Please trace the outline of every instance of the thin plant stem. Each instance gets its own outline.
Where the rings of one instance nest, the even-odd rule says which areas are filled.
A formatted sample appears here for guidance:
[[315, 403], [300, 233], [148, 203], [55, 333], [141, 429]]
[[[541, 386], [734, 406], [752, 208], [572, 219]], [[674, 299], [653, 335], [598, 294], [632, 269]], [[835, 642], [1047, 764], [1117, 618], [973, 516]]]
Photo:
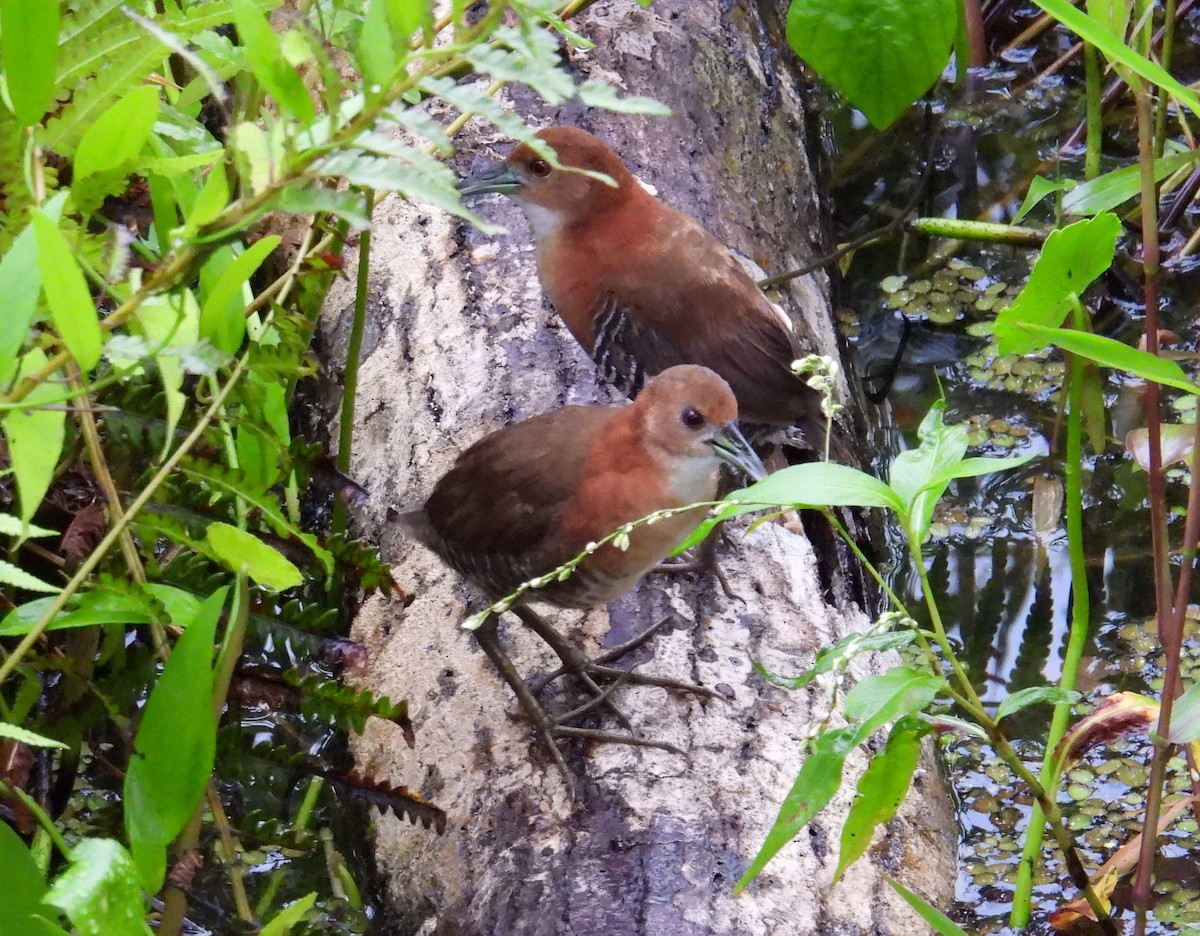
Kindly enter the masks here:
[[[322, 777], [313, 777], [297, 812], [297, 816], [292, 828], [292, 835], [306, 830], [311, 822], [316, 805], [325, 782]], [[274, 906], [275, 898], [284, 879], [285, 869], [277, 869], [272, 872], [269, 882], [255, 908], [255, 912], [258, 917], [266, 916]]]
[[41, 829], [64, 857], [69, 860], [72, 852], [50, 816], [45, 812], [37, 801], [19, 786], [0, 780], [0, 792], [7, 798], [17, 799], [27, 808], [37, 821]]
[[1084, 51], [1086, 94], [1086, 150], [1084, 171], [1085, 179], [1091, 180], [1099, 176], [1101, 167], [1101, 150], [1103, 123], [1101, 72], [1100, 56], [1096, 47], [1091, 44], [1084, 44]]
[[[992, 748], [1017, 778], [1027, 786], [1042, 809], [1072, 879], [1089, 906], [1106, 936], [1116, 936], [1116, 927], [1104, 902], [1093, 888], [1058, 804], [1013, 748], [997, 721], [989, 714], [954, 652], [954, 647], [946, 633], [929, 580], [920, 544], [910, 535], [908, 541], [934, 631], [934, 635], [953, 671], [960, 690], [949, 689], [949, 694], [986, 733]], [[842, 536], [870, 570], [871, 565], [852, 543], [844, 527], [836, 523]], [[871, 573], [879, 582], [881, 578], [873, 569]], [[884, 586], [889, 594], [893, 590]]]
[[[347, 347], [339, 431], [339, 442], [336, 463], [338, 470], [344, 474], [349, 473], [352, 451], [358, 377], [368, 304], [371, 242], [371, 231], [369, 227], [360, 234], [357, 264], [356, 293], [351, 331]], [[335, 535], [344, 533], [347, 521], [347, 508], [341, 500], [336, 499], [334, 505], [330, 531]], [[364, 192], [364, 207], [366, 216], [370, 219], [374, 206], [374, 190]]]
[[971, 702], [973, 708], [982, 713], [987, 720], [991, 721], [966, 671], [959, 660], [947, 633], [928, 577], [921, 545], [905, 525], [910, 547], [936, 640], [959, 683], [960, 688]]
[[190, 433], [167, 459], [129, 506], [124, 515], [114, 521], [107, 534], [83, 562], [72, 578], [17, 646], [0, 666], [0, 683], [4, 682], [21, 662], [54, 618], [66, 605], [95, 569], [133, 519], [150, 500], [172, 471], [196, 444], [223, 406], [225, 401], [244, 374], [249, 364], [249, 355], [245, 353], [235, 366], [228, 379]]
[[[1156, 613], [1160, 637], [1168, 652], [1158, 731], [1149, 776], [1143, 835], [1132, 893], [1135, 910], [1134, 936], [1144, 936], [1152, 893], [1153, 864], [1157, 846], [1157, 825], [1170, 746], [1166, 740], [1174, 698], [1166, 689], [1177, 684], [1178, 653], [1183, 629], [1175, 630], [1168, 546], [1165, 499], [1165, 485], [1162, 458], [1158, 384], [1151, 382], [1146, 385], [1145, 402], [1149, 440], [1149, 462], [1148, 473]], [[1159, 305], [1158, 288], [1159, 258], [1157, 191], [1153, 174], [1153, 125], [1150, 88], [1140, 81], [1135, 89], [1135, 98], [1140, 164], [1145, 316], [1145, 348], [1151, 354], [1158, 354]], [[1139, 38], [1144, 48], [1148, 43], [1148, 24]], [[1138, 15], [1143, 15], [1147, 6], [1144, 0], [1137, 5]]]
[[[173, 255], [165, 259], [155, 273], [123, 304], [99, 322], [104, 329], [111, 330], [126, 321], [151, 296], [172, 288], [189, 276], [209, 253], [235, 237], [249, 224], [266, 212], [277, 194], [289, 186], [311, 178], [311, 168], [321, 157], [345, 147], [374, 124], [392, 104], [414, 89], [427, 77], [437, 71], [437, 62], [454, 57], [498, 25], [507, 6], [504, 2], [491, 6], [463, 42], [429, 51], [426, 56], [414, 56], [424, 67], [415, 69], [391, 85], [386, 92], [366, 106], [320, 146], [313, 147], [296, 156], [271, 183], [259, 191], [230, 203], [219, 216]], [[63, 350], [1, 397], [0, 404], [18, 403], [35, 387], [66, 366], [71, 359], [70, 352]]]
[[[1180, 550], [1181, 558], [1180, 574], [1177, 584], [1173, 612], [1172, 633], [1180, 636], [1180, 640], [1174, 644], [1175, 666], [1171, 668], [1172, 649], [1168, 648], [1168, 671], [1174, 673], [1174, 678], [1170, 683], [1164, 678], [1163, 699], [1171, 698], [1170, 706], [1179, 692], [1179, 675], [1178, 654], [1180, 650], [1184, 623], [1200, 535], [1200, 486], [1193, 480], [1200, 476], [1200, 419], [1193, 430], [1193, 446], [1189, 466], [1190, 482], [1183, 543]], [[1193, 811], [1200, 820], [1200, 780], [1193, 779]], [[1191, 777], [1196, 778], [1196, 758], [1190, 745], [1185, 748]], [[1160, 732], [1165, 728], [1160, 720]]]
[[245, 884], [243, 869], [238, 859], [239, 851], [228, 817], [215, 784], [210, 780], [206, 789], [205, 799], [213, 819], [213, 823], [217, 830], [229, 875], [230, 883], [238, 918], [244, 922], [251, 923], [255, 921], [254, 913], [250, 906]]
[[[1067, 436], [1064, 466], [1067, 536], [1071, 578], [1071, 622], [1059, 686], [1068, 692], [1075, 688], [1090, 627], [1090, 603], [1083, 536], [1082, 505], [1082, 401], [1084, 362], [1078, 355], [1071, 355], [1067, 415]], [[1030, 918], [1034, 870], [1041, 852], [1045, 829], [1044, 813], [1037, 802], [1032, 808], [1019, 867], [1009, 924], [1018, 930], [1028, 925]], [[1049, 790], [1057, 790], [1059, 782], [1059, 769], [1055, 753], [1067, 729], [1072, 707], [1070, 702], [1062, 701], [1056, 704], [1046, 741], [1039, 781]], [[1077, 297], [1073, 300], [1076, 329], [1085, 326], [1085, 313]]]
[[[79, 393], [77, 409], [81, 434], [93, 473], [107, 501], [109, 517], [112, 522], [119, 521], [124, 513], [120, 496], [108, 467], [90, 398], [83, 386], [76, 364], [71, 363], [68, 382], [71, 389]], [[144, 567], [130, 531], [126, 528], [120, 534], [119, 545], [131, 578], [140, 585], [146, 584], [147, 578]], [[149, 629], [156, 651], [161, 657], [165, 655], [167, 643], [164, 629], [158, 621], [150, 621]]]
[[[1169, 72], [1173, 55], [1173, 47], [1176, 24], [1176, 12], [1177, 0], [1165, 0], [1163, 29], [1159, 63], [1163, 69]], [[1154, 152], [1156, 158], [1160, 158], [1163, 154], [1166, 136], [1166, 128], [1171, 98], [1164, 90], [1160, 89], [1155, 117]]]

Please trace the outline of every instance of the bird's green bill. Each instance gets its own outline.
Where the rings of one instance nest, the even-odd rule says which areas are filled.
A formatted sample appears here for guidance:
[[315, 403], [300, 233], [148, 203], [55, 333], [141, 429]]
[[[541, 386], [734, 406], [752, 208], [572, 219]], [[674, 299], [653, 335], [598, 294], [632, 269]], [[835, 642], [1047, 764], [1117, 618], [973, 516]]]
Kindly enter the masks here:
[[759, 457], [734, 423], [729, 423], [709, 441], [719, 457], [743, 472], [756, 482], [766, 477], [767, 472]]
[[520, 181], [504, 164], [500, 164], [490, 169], [476, 175], [462, 178], [455, 187], [462, 197], [486, 194], [510, 194], [518, 190], [520, 186]]

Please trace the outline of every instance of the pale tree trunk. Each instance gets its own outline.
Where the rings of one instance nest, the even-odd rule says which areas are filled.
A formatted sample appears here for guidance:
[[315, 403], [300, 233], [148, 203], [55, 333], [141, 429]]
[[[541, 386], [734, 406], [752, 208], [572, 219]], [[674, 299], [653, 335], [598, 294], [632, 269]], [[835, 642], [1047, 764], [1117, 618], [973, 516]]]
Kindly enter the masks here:
[[[376, 210], [370, 316], [362, 359], [352, 473], [372, 494], [355, 519], [359, 534], [378, 539], [407, 598], [371, 598], [361, 610], [352, 633], [371, 650], [370, 685], [410, 704], [417, 746], [409, 750], [392, 724], [372, 722], [356, 749], [365, 769], [422, 792], [449, 813], [445, 835], [379, 816], [376, 849], [392, 909], [384, 933], [698, 936], [702, 934], [914, 934], [926, 931], [883, 883], [886, 871], [942, 905], [953, 890], [954, 820], [941, 782], [928, 761], [900, 818], [878, 833], [872, 851], [835, 887], [831, 881], [840, 830], [854, 784], [773, 860], [764, 874], [737, 899], [730, 890], [761, 844], [802, 763], [802, 742], [826, 716], [831, 702], [827, 687], [791, 693], [768, 685], [752, 671], [751, 657], [774, 671], [794, 674], [812, 663], [814, 651], [867, 622], [839, 575], [828, 594], [818, 582], [812, 547], [804, 536], [778, 524], [727, 533], [719, 557], [738, 600], [726, 598], [713, 576], [652, 577], [606, 611], [557, 613], [551, 621], [590, 650], [617, 643], [668, 616], [673, 622], [635, 655], [640, 671], [715, 687], [729, 699], [700, 701], [656, 688], [622, 687], [616, 697], [640, 733], [687, 750], [689, 757], [625, 747], [569, 748], [581, 795], [575, 805], [507, 690], [461, 622], [478, 597], [425, 549], [404, 540], [391, 510], [418, 504], [465, 446], [499, 427], [566, 403], [615, 399], [596, 383], [593, 366], [541, 298], [526, 224], [513, 204], [493, 200], [479, 209], [513, 234], [489, 239], [441, 213], [391, 199]], [[603, 136], [668, 203], [695, 215], [720, 237], [773, 272], [800, 265], [822, 250], [821, 219], [808, 152], [813, 147], [796, 66], [780, 35], [779, 11], [716, 0], [657, 0], [649, 9], [623, 0], [598, 4], [571, 25], [597, 43], [593, 52], [570, 52], [578, 77], [605, 77], [628, 93], [652, 95], [674, 108], [667, 119], [602, 114], [571, 105], [554, 112], [519, 90], [505, 100], [534, 125], [569, 122]], [[836, 355], [826, 280], [807, 276], [784, 299], [812, 347]], [[341, 368], [353, 301], [352, 270], [327, 303], [321, 334], [331, 376]], [[500, 628], [519, 669], [527, 674], [552, 668], [549, 652], [514, 621]], [[469, 127], [461, 142], [478, 153], [499, 139], [484, 128]], [[868, 660], [852, 672], [858, 678], [890, 661]], [[851, 782], [865, 764], [857, 755], [847, 765]], [[548, 696], [555, 708], [579, 699]]]

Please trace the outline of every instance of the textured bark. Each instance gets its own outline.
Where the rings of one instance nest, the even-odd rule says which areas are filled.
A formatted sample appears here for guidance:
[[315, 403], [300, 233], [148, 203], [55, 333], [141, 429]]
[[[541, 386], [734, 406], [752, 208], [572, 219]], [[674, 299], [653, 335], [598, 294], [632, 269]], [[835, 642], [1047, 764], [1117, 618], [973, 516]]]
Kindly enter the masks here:
[[[839, 832], [853, 784], [735, 900], [730, 890], [760, 846], [802, 762], [802, 741], [824, 719], [831, 701], [826, 687], [791, 693], [767, 685], [751, 670], [751, 657], [773, 671], [796, 672], [811, 664], [815, 650], [866, 622], [838, 579], [826, 604], [808, 539], [778, 524], [727, 534], [720, 560], [740, 600], [729, 600], [710, 576], [653, 577], [605, 611], [560, 613], [552, 621], [590, 649], [612, 645], [667, 617], [673, 622], [636, 654], [641, 671], [715, 686], [728, 701], [699, 701], [655, 688], [621, 688], [617, 697], [639, 732], [689, 751], [689, 758], [616, 746], [570, 749], [582, 802], [570, 804], [560, 777], [516, 710], [511, 694], [460, 623], [478, 598], [429, 552], [404, 540], [388, 514], [421, 500], [463, 447], [505, 424], [567, 403], [614, 399], [595, 379], [593, 366], [542, 300], [526, 225], [513, 204], [493, 199], [480, 210], [513, 234], [489, 239], [440, 213], [389, 199], [376, 212], [369, 325], [361, 370], [352, 474], [372, 492], [356, 521], [361, 534], [378, 539], [408, 597], [368, 600], [353, 629], [372, 653], [371, 685], [409, 703], [418, 742], [411, 751], [389, 724], [372, 723], [357, 746], [364, 767], [422, 791], [450, 813], [444, 837], [384, 816], [377, 821], [377, 855], [388, 882], [391, 916], [383, 932], [465, 934], [909, 934], [924, 931], [882, 880], [885, 871], [941, 903], [953, 887], [954, 822], [935, 770], [924, 770], [901, 817], [878, 835], [872, 851], [836, 887], [831, 884]], [[646, 11], [626, 0], [595, 6], [572, 25], [597, 43], [594, 51], [570, 54], [580, 77], [606, 77], [630, 93], [653, 95], [673, 107], [674, 117], [656, 120], [540, 106], [527, 92], [515, 91], [507, 101], [533, 124], [572, 123], [602, 135], [672, 205], [696, 215], [716, 234], [772, 271], [802, 264], [821, 249], [821, 227], [800, 84], [779, 32], [778, 11], [705, 0], [658, 0]], [[836, 354], [826, 280], [807, 276], [784, 299], [813, 348]], [[353, 275], [330, 297], [322, 323], [325, 357], [333, 374], [341, 366], [353, 303]], [[550, 669], [549, 653], [513, 621], [501, 631], [523, 673]], [[495, 138], [469, 127], [464, 142], [481, 153]], [[854, 676], [877, 670], [881, 661], [862, 661]], [[865, 762], [856, 755], [846, 774], [855, 778]]]

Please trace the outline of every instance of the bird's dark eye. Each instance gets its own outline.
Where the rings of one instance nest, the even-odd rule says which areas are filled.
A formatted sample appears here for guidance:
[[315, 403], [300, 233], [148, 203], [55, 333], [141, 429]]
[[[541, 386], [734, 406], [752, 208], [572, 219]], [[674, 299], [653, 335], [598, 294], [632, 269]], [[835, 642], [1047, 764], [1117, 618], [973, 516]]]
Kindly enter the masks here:
[[698, 410], [693, 407], [687, 407], [680, 413], [680, 420], [683, 425], [689, 429], [696, 430], [702, 427], [705, 423], [705, 418]]
[[530, 170], [536, 177], [543, 178], [551, 174], [552, 168], [548, 162], [543, 159], [535, 159], [529, 165]]

